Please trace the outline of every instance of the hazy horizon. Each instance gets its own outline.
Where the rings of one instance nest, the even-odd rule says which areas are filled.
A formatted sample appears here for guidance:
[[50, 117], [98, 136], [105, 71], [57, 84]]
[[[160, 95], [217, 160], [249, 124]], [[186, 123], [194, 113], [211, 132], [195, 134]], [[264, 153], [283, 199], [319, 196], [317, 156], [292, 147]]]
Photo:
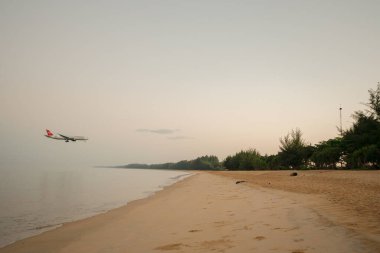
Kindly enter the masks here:
[[[375, 88], [379, 80], [380, 1], [173, 1], [0, 1], [0, 8], [0, 139], [0, 168], [37, 167], [71, 167], [136, 163], [159, 163], [193, 159], [202, 155], [215, 155], [222, 159], [243, 149], [255, 148], [263, 154], [276, 154], [279, 149], [279, 138], [298, 127], [304, 134], [305, 142], [314, 144], [338, 135], [339, 107], [343, 106], [343, 128], [351, 127], [353, 112], [364, 108], [362, 103], [368, 101], [368, 89]], [[90, 139], [84, 143], [68, 143], [44, 138], [45, 129], [68, 135], [83, 135]]]

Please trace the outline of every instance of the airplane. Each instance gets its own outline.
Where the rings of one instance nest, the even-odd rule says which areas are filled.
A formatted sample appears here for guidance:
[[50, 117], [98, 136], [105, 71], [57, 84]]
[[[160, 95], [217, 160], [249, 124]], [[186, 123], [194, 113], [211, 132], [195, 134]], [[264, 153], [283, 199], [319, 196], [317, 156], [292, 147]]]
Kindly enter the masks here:
[[46, 129], [47, 134], [45, 136], [52, 139], [60, 140], [64, 140], [65, 142], [74, 141], [72, 142], [79, 141], [84, 141], [88, 140], [88, 139], [82, 136], [68, 136], [60, 134], [56, 135], [51, 132], [50, 130]]

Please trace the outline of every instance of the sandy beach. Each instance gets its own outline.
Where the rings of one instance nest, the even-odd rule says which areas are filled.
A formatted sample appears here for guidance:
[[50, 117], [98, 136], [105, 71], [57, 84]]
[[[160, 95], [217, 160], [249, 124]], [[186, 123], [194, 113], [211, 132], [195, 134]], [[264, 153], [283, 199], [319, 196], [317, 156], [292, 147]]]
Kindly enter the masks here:
[[367, 234], [368, 237], [372, 237], [379, 242], [380, 240], [380, 171], [362, 171], [312, 170], [310, 171], [298, 171], [298, 176], [290, 177], [291, 171], [276, 171], [224, 172], [217, 172], [215, 173], [221, 175], [238, 180], [245, 180], [250, 185], [254, 185], [272, 189], [276, 189], [290, 192], [306, 194], [315, 201], [309, 201], [308, 206], [328, 217], [336, 223], [362, 233]]
[[[169, 252], [286, 252], [295, 253], [318, 252], [380, 252], [379, 213], [380, 175], [378, 171], [361, 171], [357, 172], [337, 171], [324, 171], [300, 172], [297, 177], [289, 177], [290, 171], [279, 172], [204, 172], [198, 173], [159, 192], [148, 198], [132, 202], [126, 206], [83, 220], [65, 224], [60, 228], [20, 241], [1, 249], [0, 252]], [[235, 184], [238, 179], [246, 182]]]

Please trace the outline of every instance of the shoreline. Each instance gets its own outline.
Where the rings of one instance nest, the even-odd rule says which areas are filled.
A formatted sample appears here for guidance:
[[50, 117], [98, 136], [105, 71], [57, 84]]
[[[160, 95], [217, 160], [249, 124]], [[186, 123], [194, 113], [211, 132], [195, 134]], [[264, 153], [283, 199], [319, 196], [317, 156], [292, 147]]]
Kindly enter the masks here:
[[[102, 223], [103, 219], [111, 219], [126, 212], [127, 213], [131, 212], [135, 207], [145, 203], [163, 192], [168, 192], [173, 191], [176, 185], [196, 175], [196, 172], [192, 171], [185, 175], [181, 175], [179, 180], [169, 185], [163, 186], [160, 190], [153, 192], [149, 195], [129, 202], [119, 207], [81, 219], [63, 223], [54, 228], [26, 238], [19, 240], [7, 245], [0, 247], [0, 252], [45, 252], [43, 249], [49, 248], [49, 252], [57, 252], [58, 248], [62, 247], [63, 248], [61, 244], [66, 240], [74, 242], [75, 238], [70, 238], [70, 235], [66, 236], [63, 233], [69, 233], [76, 230], [81, 230], [85, 226], [92, 226], [92, 223]], [[49, 239], [59, 237], [57, 241], [55, 239], [53, 243], [47, 242]], [[34, 251], [29, 248], [31, 246], [37, 249]]]
[[154, 189], [152, 188], [146, 191], [141, 191], [138, 195], [134, 195], [134, 197], [129, 196], [124, 202], [117, 205], [112, 206], [108, 208], [96, 208], [99, 210], [91, 209], [84, 213], [77, 213], [76, 216], [67, 216], [64, 221], [59, 222], [59, 221], [54, 222], [46, 223], [40, 226], [29, 227], [28, 229], [24, 230], [19, 230], [22, 235], [12, 235], [13, 242], [6, 237], [9, 240], [3, 240], [6, 243], [0, 244], [0, 250], [6, 247], [29, 238], [35, 237], [62, 227], [67, 224], [87, 219], [103, 214], [110, 212], [110, 211], [124, 207], [135, 201], [143, 199], [148, 198], [165, 189], [170, 186], [179, 182], [191, 176], [194, 173], [187, 171], [176, 171], [182, 174], [169, 177], [164, 181], [154, 186]]
[[362, 234], [333, 222], [330, 218], [330, 213], [315, 209], [309, 203], [325, 204], [318, 195], [295, 193], [267, 188], [252, 183], [236, 184], [236, 180], [213, 172], [193, 172], [194, 174], [167, 187], [146, 198], [132, 201], [126, 205], [82, 220], [66, 223], [56, 229], [19, 241], [0, 249], [0, 252], [158, 252], [170, 251], [175, 252], [209, 252], [215, 250], [221, 252], [339, 252], [377, 252], [380, 248], [380, 243], [367, 238]]

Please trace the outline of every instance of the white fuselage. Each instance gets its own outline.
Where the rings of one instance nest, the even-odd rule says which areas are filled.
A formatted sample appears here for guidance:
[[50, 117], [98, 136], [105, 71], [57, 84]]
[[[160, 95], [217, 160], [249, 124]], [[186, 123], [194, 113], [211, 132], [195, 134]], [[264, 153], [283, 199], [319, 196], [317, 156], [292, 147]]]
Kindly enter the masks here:
[[88, 139], [82, 136], [67, 136], [59, 134], [57, 135], [44, 135], [47, 137], [52, 139], [61, 140], [65, 140], [66, 142], [73, 141], [84, 141], [88, 140]]

